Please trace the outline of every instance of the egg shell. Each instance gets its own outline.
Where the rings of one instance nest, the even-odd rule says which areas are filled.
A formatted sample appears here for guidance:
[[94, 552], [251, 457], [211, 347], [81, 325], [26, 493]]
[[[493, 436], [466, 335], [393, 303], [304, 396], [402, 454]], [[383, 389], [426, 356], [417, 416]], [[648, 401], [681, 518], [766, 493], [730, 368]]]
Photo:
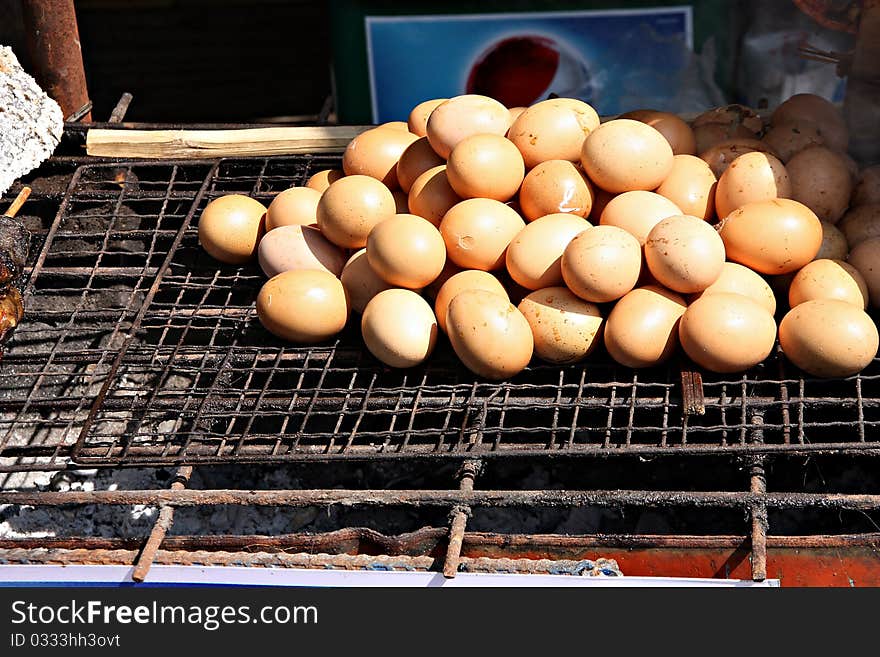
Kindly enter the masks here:
[[409, 130], [407, 122], [401, 121], [391, 121], [379, 125], [378, 128], [392, 129], [407, 132], [409, 132]]
[[455, 192], [449, 183], [446, 165], [440, 165], [425, 172], [414, 181], [410, 189], [408, 200], [408, 205], [410, 213], [420, 216], [438, 227], [444, 216], [451, 208], [462, 200]]
[[281, 226], [292, 225], [298, 225], [317, 226], [317, 206], [322, 193], [308, 187], [293, 187], [279, 193], [272, 201], [266, 210], [266, 230], [270, 231]]
[[825, 221], [821, 221], [823, 236], [821, 245], [815, 259], [825, 258], [834, 259], [846, 259], [849, 249], [848, 243], [844, 234], [837, 226]]
[[720, 178], [732, 162], [742, 155], [751, 152], [762, 152], [778, 158], [777, 154], [768, 144], [756, 139], [746, 139], [736, 138], [718, 143], [707, 150], [699, 154], [700, 159], [704, 160], [709, 166], [716, 178]]
[[420, 137], [425, 137], [428, 119], [431, 113], [437, 107], [449, 99], [443, 98], [439, 99], [433, 99], [424, 101], [415, 106], [409, 114], [407, 124], [410, 132]]
[[847, 209], [853, 188], [853, 182], [845, 161], [839, 154], [825, 147], [813, 146], [800, 151], [791, 158], [785, 167], [791, 181], [791, 197], [809, 207], [820, 220], [837, 223]]
[[822, 129], [824, 139], [829, 145], [838, 150], [846, 151], [849, 139], [846, 123], [840, 111], [828, 100], [814, 94], [803, 93], [794, 95], [778, 106], [772, 115], [770, 120], [773, 125], [783, 124], [803, 120], [811, 122]]
[[848, 263], [857, 269], [864, 279], [869, 291], [870, 305], [876, 308], [880, 308], [880, 238], [871, 238], [862, 242], [852, 249], [847, 258]]
[[789, 305], [793, 308], [807, 301], [819, 299], [836, 299], [850, 303], [862, 309], [868, 308], [869, 294], [865, 280], [855, 267], [841, 260], [819, 259], [805, 265], [795, 276], [789, 288]]
[[876, 165], [865, 168], [861, 171], [858, 176], [851, 200], [851, 207], [869, 204], [880, 204], [880, 165]]
[[845, 236], [851, 250], [858, 244], [867, 239], [880, 237], [880, 204], [868, 204], [855, 207], [846, 212], [837, 225]]
[[786, 163], [797, 153], [810, 146], [824, 145], [826, 141], [819, 125], [811, 121], [803, 120], [790, 120], [783, 123], [774, 123], [763, 137], [763, 141], [776, 152], [781, 160]]
[[574, 238], [565, 249], [561, 262], [561, 268], [564, 281], [571, 291], [581, 298], [594, 303], [604, 303], [618, 299], [634, 288], [639, 278], [642, 262], [642, 251], [637, 239], [622, 229], [614, 226], [597, 226], [581, 233]]
[[[443, 269], [440, 274], [432, 283], [425, 287], [423, 291], [426, 297], [432, 301], [436, 299], [439, 292], [442, 287], [451, 277], [460, 272], [466, 271], [447, 258], [446, 262]], [[438, 322], [442, 321], [439, 315], [438, 316]]]
[[561, 260], [563, 252], [574, 237], [591, 227], [590, 223], [576, 215], [556, 213], [539, 218], [525, 226], [516, 236], [508, 247], [505, 260], [508, 272], [517, 283], [530, 290], [536, 290], [562, 284]]
[[590, 220], [595, 226], [600, 223], [602, 213], [610, 202], [619, 195], [604, 190], [594, 185], [593, 190], [594, 194], [593, 199], [593, 206], [590, 213], [586, 218]]
[[477, 375], [490, 380], [500, 380], [512, 377], [520, 372], [529, 364], [534, 348], [534, 341], [529, 323], [520, 311], [505, 298], [484, 290], [471, 289], [460, 292], [450, 302], [447, 310], [446, 323], [449, 338], [455, 352], [464, 365]]
[[594, 191], [585, 174], [572, 162], [565, 160], [547, 160], [535, 166], [523, 179], [518, 198], [523, 215], [529, 222], [549, 214], [569, 213], [582, 217], [588, 216], [593, 206]]
[[317, 208], [317, 219], [318, 227], [329, 240], [342, 248], [357, 249], [365, 246], [369, 233], [376, 224], [395, 215], [396, 205], [392, 193], [384, 184], [372, 177], [361, 175], [351, 175], [334, 182], [322, 195]]
[[434, 310], [441, 330], [446, 333], [446, 316], [449, 304], [456, 295], [466, 290], [477, 289], [487, 291], [509, 300], [508, 295], [503, 285], [493, 274], [480, 270], [463, 270], [451, 276], [439, 289], [434, 302]]
[[396, 173], [400, 189], [408, 195], [415, 180], [425, 172], [435, 167], [444, 165], [445, 161], [434, 152], [426, 137], [422, 137], [409, 145], [401, 155], [397, 165]]
[[718, 180], [715, 197], [716, 212], [720, 219], [727, 217], [730, 213], [748, 203], [779, 198], [791, 198], [792, 188], [788, 173], [781, 161], [769, 154], [757, 152], [750, 152], [742, 155], [732, 162]]
[[362, 314], [368, 302], [377, 294], [392, 287], [373, 271], [366, 256], [366, 249], [364, 248], [354, 253], [346, 263], [340, 275], [340, 279], [347, 293], [352, 310]]
[[259, 202], [246, 196], [234, 194], [220, 197], [207, 204], [200, 217], [198, 227], [199, 242], [203, 249], [215, 259], [228, 264], [243, 264], [251, 260], [255, 253], [259, 241], [265, 230], [265, 218], [266, 208]]
[[725, 262], [717, 280], [704, 290], [690, 297], [691, 302], [705, 295], [716, 293], [730, 293], [737, 294], [751, 298], [765, 308], [771, 315], [775, 315], [777, 304], [775, 295], [773, 290], [766, 280], [754, 271], [742, 265], [732, 262]]
[[684, 350], [691, 359], [700, 366], [713, 372], [726, 373], [741, 372], [758, 364], [768, 357], [775, 343], [776, 323], [764, 307], [749, 297], [727, 293], [716, 293], [703, 296], [691, 304], [682, 316], [679, 325], [679, 339]]
[[727, 125], [719, 123], [710, 123], [692, 127], [694, 136], [696, 153], [704, 153], [716, 145], [729, 140], [748, 139], [757, 139], [757, 134], [741, 125]]
[[728, 259], [746, 266], [762, 274], [775, 275], [796, 271], [814, 259], [822, 243], [822, 226], [815, 214], [804, 205], [789, 199], [776, 199], [750, 203], [731, 213], [719, 226], [719, 231], [725, 246]]
[[[511, 126], [521, 114], [529, 108], [522, 106], [514, 107], [509, 108]], [[509, 129], [508, 131], [508, 137], [509, 135]]]
[[409, 214], [408, 201], [408, 195], [398, 188], [392, 192], [392, 194], [395, 204], [396, 214]]
[[416, 135], [402, 130], [379, 127], [363, 132], [350, 141], [343, 154], [343, 170], [347, 176], [364, 175], [372, 177], [382, 182], [391, 190], [399, 188], [396, 170], [399, 159], [408, 146], [418, 139]]
[[605, 324], [604, 341], [607, 350], [614, 360], [624, 366], [634, 368], [652, 367], [667, 361], [678, 345], [678, 323], [687, 307], [685, 300], [679, 295], [663, 287], [651, 285], [637, 288], [629, 292], [618, 301], [609, 314]]
[[343, 171], [339, 169], [328, 169], [319, 171], [312, 175], [306, 183], [306, 187], [310, 188], [322, 193], [334, 182], [345, 176]]
[[674, 156], [672, 170], [657, 189], [656, 193], [668, 199], [680, 209], [679, 213], [699, 217], [708, 221], [715, 216], [715, 198], [717, 179], [706, 162], [692, 155], [683, 154]]
[[445, 242], [436, 227], [423, 218], [409, 214], [399, 214], [377, 224], [369, 234], [366, 247], [368, 260], [373, 270], [384, 280], [392, 285], [412, 289], [423, 288], [437, 278], [443, 269], [446, 259]]
[[674, 202], [659, 194], [647, 191], [630, 191], [618, 195], [609, 201], [602, 214], [599, 221], [600, 225], [615, 226], [625, 230], [636, 238], [640, 245], [644, 245], [648, 235], [653, 227], [667, 217], [680, 215], [684, 212]]
[[653, 275], [662, 285], [674, 291], [682, 293], [694, 293], [705, 289], [717, 280], [721, 273], [725, 262], [725, 254], [724, 243], [715, 229], [701, 218], [683, 215], [666, 218], [657, 224], [649, 234], [644, 247], [646, 264]]
[[436, 344], [437, 334], [437, 321], [429, 304], [416, 292], [400, 289], [388, 289], [377, 294], [369, 302], [364, 310], [361, 321], [361, 329], [364, 342], [370, 352], [383, 363], [394, 368], [408, 368], [417, 366], [426, 360], [431, 354]]
[[825, 378], [850, 376], [859, 372], [872, 362], [878, 351], [878, 332], [875, 323], [863, 310], [852, 304], [838, 300], [823, 299], [804, 302], [789, 311], [779, 324], [780, 346], [788, 359], [799, 368], [812, 375]]
[[638, 120], [652, 127], [659, 132], [669, 143], [674, 155], [683, 154], [696, 154], [696, 143], [695, 136], [690, 126], [678, 116], [671, 113], [648, 109], [642, 109], [625, 113], [617, 118]]
[[581, 147], [587, 135], [599, 126], [599, 117], [595, 110], [588, 104], [575, 99], [557, 98], [536, 103], [520, 114], [510, 128], [508, 135], [510, 139], [522, 154], [526, 167], [530, 169], [547, 160], [564, 160], [576, 162], [580, 159]]
[[693, 128], [711, 125], [722, 125], [728, 127], [740, 127], [756, 136], [763, 131], [763, 121], [754, 109], [740, 104], [730, 104], [705, 111], [696, 117], [692, 123]]
[[285, 225], [270, 231], [261, 239], [258, 249], [258, 262], [265, 275], [270, 278], [285, 271], [301, 269], [314, 269], [326, 271], [336, 276], [340, 275], [345, 263], [345, 257], [342, 251], [328, 240], [314, 227], [298, 225]]
[[487, 198], [506, 202], [517, 193], [525, 175], [525, 169], [522, 157], [516, 147], [506, 137], [490, 134], [480, 134], [467, 137], [459, 142], [452, 150], [447, 163], [447, 177], [454, 191], [463, 199], [474, 198]]
[[432, 147], [440, 157], [447, 159], [456, 145], [465, 138], [477, 134], [492, 134], [504, 136], [510, 126], [510, 114], [506, 107], [494, 99], [481, 95], [470, 94], [454, 97], [440, 104], [431, 112], [426, 125], [426, 135]]
[[581, 361], [591, 353], [601, 339], [602, 315], [598, 306], [579, 298], [564, 287], [556, 286], [535, 291], [526, 296], [519, 304], [518, 308], [530, 325], [534, 341], [534, 353], [541, 359], [554, 364], [567, 364]]
[[444, 217], [440, 225], [440, 230], [446, 245], [448, 257], [462, 268], [489, 271], [499, 269], [505, 265], [506, 251], [510, 243], [525, 226], [524, 221], [515, 211], [503, 203], [490, 199], [475, 198], [462, 201], [451, 208]]
[[671, 170], [673, 161], [672, 149], [664, 137], [657, 131], [643, 123], [629, 119], [615, 119], [602, 124], [591, 132], [583, 143], [581, 154], [581, 163], [590, 180], [607, 191], [618, 193], [635, 190], [652, 190], [659, 186]]
[[346, 324], [349, 314], [349, 305], [345, 290], [340, 280], [328, 272], [316, 270], [292, 270], [280, 274], [268, 280], [257, 295], [256, 312], [263, 326], [277, 337], [297, 343], [310, 344], [326, 340], [338, 333]]

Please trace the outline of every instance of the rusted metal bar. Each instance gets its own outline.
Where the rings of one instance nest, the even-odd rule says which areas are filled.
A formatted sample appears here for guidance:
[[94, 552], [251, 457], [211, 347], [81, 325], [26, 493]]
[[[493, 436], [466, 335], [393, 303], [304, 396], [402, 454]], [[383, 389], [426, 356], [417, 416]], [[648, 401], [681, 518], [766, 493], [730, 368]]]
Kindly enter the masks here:
[[[470, 506], [458, 505], [453, 510], [447, 551], [443, 569], [444, 578], [454, 578], [458, 570], [460, 559], [463, 538], [465, 531], [467, 519], [471, 512]], [[475, 478], [480, 469], [480, 462], [476, 460], [468, 460], [463, 463], [460, 472], [459, 491], [472, 492]]]
[[4, 504], [45, 506], [98, 504], [121, 505], [168, 505], [176, 507], [211, 505], [282, 506], [298, 507], [336, 505], [373, 507], [378, 506], [447, 507], [458, 505], [489, 507], [568, 507], [591, 506], [614, 507], [628, 506], [645, 507], [749, 508], [763, 500], [769, 508], [816, 508], [842, 510], [872, 510], [880, 508], [880, 495], [777, 492], [762, 494], [726, 491], [720, 492], [605, 490], [482, 490], [470, 491], [448, 490], [350, 490], [328, 489], [298, 490], [177, 490], [119, 490], [44, 492], [4, 492], [3, 499]]
[[75, 123], [80, 121], [89, 114], [93, 108], [93, 101], [89, 101], [65, 118], [65, 122], [71, 123]]
[[[143, 582], [153, 562], [156, 553], [173, 523], [174, 513], [174, 507], [163, 505], [159, 510], [157, 517], [147, 541], [141, 553], [138, 558], [132, 573], [132, 579], [137, 582]], [[171, 484], [171, 490], [183, 490], [186, 486], [192, 473], [192, 466], [181, 466], [178, 470]]]
[[705, 408], [703, 384], [701, 373], [695, 369], [689, 364], [682, 364], [680, 372], [681, 376], [682, 398], [683, 409], [685, 415], [705, 415]]
[[122, 122], [133, 99], [133, 95], [128, 92], [124, 92], [121, 96], [111, 113], [108, 122], [112, 124], [117, 124]]
[[[68, 116], [89, 102], [77, 22], [73, 0], [21, 0], [22, 11], [26, 32], [30, 57], [36, 70], [36, 76], [41, 85], [60, 105], [64, 116]], [[85, 114], [84, 119], [89, 122], [91, 114]]]
[[[763, 503], [762, 498], [767, 492], [767, 486], [763, 456], [757, 455], [752, 458], [750, 469], [750, 492], [759, 498], [751, 507], [751, 562], [752, 576], [755, 581], [764, 581], [767, 577], [767, 545], [768, 519], [767, 506]], [[753, 429], [751, 433], [752, 441], [759, 444], [763, 442], [762, 418], [761, 414], [755, 414], [752, 418]]]

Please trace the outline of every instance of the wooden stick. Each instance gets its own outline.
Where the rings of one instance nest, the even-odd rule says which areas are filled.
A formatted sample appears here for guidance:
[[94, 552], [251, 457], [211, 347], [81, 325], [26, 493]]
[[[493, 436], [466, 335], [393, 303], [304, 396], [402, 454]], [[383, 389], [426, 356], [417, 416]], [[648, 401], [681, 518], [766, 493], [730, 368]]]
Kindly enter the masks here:
[[94, 129], [87, 131], [86, 148], [88, 155], [105, 157], [163, 159], [168, 158], [199, 158], [210, 159], [224, 157], [340, 152], [356, 136], [373, 126], [321, 126], [317, 127], [274, 127], [231, 130], [132, 130]]
[[17, 196], [4, 214], [4, 216], [11, 218], [15, 216], [27, 200], [29, 197], [32, 191], [30, 187], [26, 186], [22, 188]]

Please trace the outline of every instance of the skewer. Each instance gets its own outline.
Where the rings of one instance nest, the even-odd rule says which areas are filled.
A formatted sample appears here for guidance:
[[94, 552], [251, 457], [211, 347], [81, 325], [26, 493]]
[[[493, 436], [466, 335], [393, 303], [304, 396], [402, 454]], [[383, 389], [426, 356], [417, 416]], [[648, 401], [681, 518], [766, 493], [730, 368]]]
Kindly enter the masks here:
[[11, 218], [15, 217], [18, 212], [30, 196], [32, 189], [26, 186], [22, 188], [17, 196], [4, 214], [4, 216]]

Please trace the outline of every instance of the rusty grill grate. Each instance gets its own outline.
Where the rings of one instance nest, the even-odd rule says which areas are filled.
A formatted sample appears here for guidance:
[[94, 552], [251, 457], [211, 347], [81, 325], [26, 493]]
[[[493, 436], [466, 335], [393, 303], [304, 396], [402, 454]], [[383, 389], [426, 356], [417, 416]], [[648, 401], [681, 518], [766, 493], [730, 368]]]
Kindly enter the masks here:
[[0, 382], [0, 457], [2, 470], [45, 469], [64, 456], [81, 465], [105, 466], [419, 456], [467, 458], [506, 455], [577, 455], [880, 451], [880, 366], [876, 361], [859, 376], [833, 382], [804, 377], [778, 354], [743, 376], [703, 375], [705, 415], [684, 413], [679, 365], [637, 372], [617, 366], [602, 353], [581, 365], [562, 367], [535, 364], [510, 381], [498, 385], [474, 379], [458, 362], [445, 342], [425, 366], [406, 372], [387, 370], [363, 349], [355, 322], [334, 342], [312, 347], [286, 346], [265, 331], [255, 316], [254, 299], [264, 279], [256, 264], [244, 267], [220, 266], [198, 248], [197, 218], [208, 200], [235, 191], [266, 201], [321, 168], [338, 165], [337, 157], [299, 157], [210, 162], [118, 163], [82, 166], [77, 170], [35, 261], [27, 293], [27, 316], [4, 356], [4, 376]]

